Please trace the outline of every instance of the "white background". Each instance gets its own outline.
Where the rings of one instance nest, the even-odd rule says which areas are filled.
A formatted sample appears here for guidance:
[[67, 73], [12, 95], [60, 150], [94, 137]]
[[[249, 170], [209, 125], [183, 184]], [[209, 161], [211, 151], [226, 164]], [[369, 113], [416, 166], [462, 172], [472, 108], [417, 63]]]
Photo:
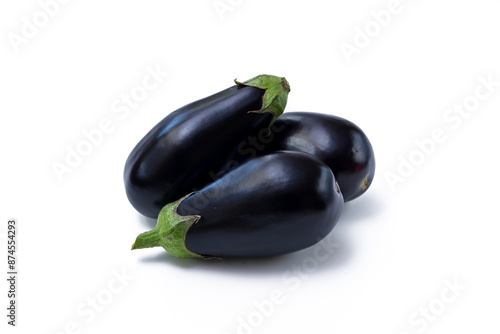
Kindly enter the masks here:
[[[457, 1], [402, 0], [381, 28], [371, 13], [393, 8], [389, 1], [220, 1], [228, 6], [220, 16], [212, 1], [72, 1], [59, 5], [45, 23], [39, 1], [3, 1], [0, 7], [0, 53], [1, 237], [1, 268], [6, 268], [6, 225], [9, 217], [18, 218], [18, 326], [14, 330], [6, 324], [7, 287], [5, 278], [0, 285], [1, 333], [72, 333], [134, 332], [139, 333], [448, 333], [499, 332], [500, 291], [498, 202], [500, 75], [500, 2], [493, 0]], [[335, 114], [357, 123], [369, 137], [376, 153], [377, 171], [373, 185], [365, 195], [346, 205], [342, 218], [329, 237], [336, 251], [322, 262], [315, 257], [315, 247], [271, 260], [177, 261], [160, 248], [129, 251], [136, 235], [152, 227], [155, 222], [141, 217], [126, 200], [122, 177], [124, 162], [133, 147], [152, 126], [176, 108], [231, 86], [234, 78], [245, 80], [262, 72], [286, 77], [292, 87], [286, 111], [312, 111]], [[64, 164], [68, 152], [85, 140], [84, 131], [95, 129], [106, 118], [112, 122], [111, 129], [86, 157], [59, 180], [52, 167], [55, 162]], [[149, 68], [169, 73], [129, 114], [113, 112], [122, 95], [139, 88]], [[463, 119], [449, 109], [466, 101], [473, 110]], [[432, 145], [428, 141], [437, 127], [445, 139]], [[348, 44], [358, 49], [347, 58], [341, 49]], [[496, 82], [489, 92], [481, 83], [481, 77]], [[416, 141], [428, 142], [427, 155], [419, 151]], [[35, 20], [40, 27], [30, 33], [26, 25]], [[371, 28], [368, 42], [358, 31]], [[402, 160], [413, 160], [412, 166], [401, 167]], [[391, 187], [388, 176], [400, 175]], [[123, 282], [116, 280], [117, 272], [126, 275]], [[450, 284], [460, 285], [457, 291], [447, 290]], [[281, 293], [278, 304], [268, 301]], [[474, 97], [477, 88], [482, 95], [481, 101]], [[95, 298], [98, 312], [90, 306]]]

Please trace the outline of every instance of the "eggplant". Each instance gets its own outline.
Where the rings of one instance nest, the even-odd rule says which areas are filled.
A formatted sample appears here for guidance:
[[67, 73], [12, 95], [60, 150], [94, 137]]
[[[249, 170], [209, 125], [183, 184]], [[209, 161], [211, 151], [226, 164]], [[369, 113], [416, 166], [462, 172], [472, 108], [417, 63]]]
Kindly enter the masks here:
[[267, 137], [260, 136], [260, 143], [251, 147], [245, 146], [240, 149], [241, 152], [251, 156], [261, 155], [280, 150], [298, 151], [310, 154], [316, 157], [331, 168], [340, 187], [345, 202], [351, 201], [364, 193], [371, 185], [375, 172], [375, 160], [373, 148], [367, 136], [357, 125], [346, 119], [332, 115], [310, 112], [284, 112], [272, 126], [271, 131]]
[[131, 249], [136, 249], [161, 246], [171, 254], [179, 258], [202, 257], [200, 258], [259, 257], [276, 256], [300, 250], [313, 245], [330, 233], [339, 219], [343, 209], [344, 201], [331, 169], [313, 156], [299, 152], [280, 151], [252, 159], [228, 172], [219, 179], [196, 192], [185, 196], [165, 206], [159, 214], [156, 228], [139, 235]]
[[135, 147], [127, 158], [124, 170], [124, 179], [126, 194], [133, 207], [144, 216], [156, 218], [163, 206], [189, 193], [201, 188], [223, 174], [227, 168], [228, 162], [239, 164], [245, 160], [244, 155], [239, 154], [237, 146], [249, 136], [264, 129], [268, 129], [272, 123], [284, 110], [290, 88], [286, 79], [270, 75], [261, 75], [244, 82], [235, 81], [236, 85], [217, 93], [189, 104], [171, 113], [150, 130]]

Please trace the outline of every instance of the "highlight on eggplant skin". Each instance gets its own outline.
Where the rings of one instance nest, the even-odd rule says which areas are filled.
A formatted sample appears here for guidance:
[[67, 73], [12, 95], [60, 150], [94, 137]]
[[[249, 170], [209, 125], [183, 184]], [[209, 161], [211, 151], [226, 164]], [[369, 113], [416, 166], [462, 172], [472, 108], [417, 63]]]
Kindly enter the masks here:
[[[132, 249], [162, 246], [171, 254], [181, 258], [188, 257], [217, 257], [221, 258], [236, 257], [264, 257], [281, 255], [297, 251], [314, 245], [331, 232], [341, 215], [344, 203], [343, 198], [331, 169], [313, 156], [299, 152], [281, 151], [251, 159], [200, 190], [164, 207], [159, 215], [157, 227], [138, 236]], [[180, 236], [173, 239], [172, 235]]]
[[273, 120], [283, 112], [290, 88], [285, 78], [268, 75], [261, 75], [242, 83], [238, 82], [232, 87], [184, 106], [169, 114], [148, 132], [133, 149], [126, 161], [124, 171], [124, 179], [126, 194], [133, 207], [144, 216], [156, 218], [164, 205], [208, 184], [221, 174], [229, 161], [243, 162], [246, 157], [238, 153], [237, 145], [256, 132], [269, 127]]
[[372, 183], [375, 172], [375, 158], [372, 146], [367, 136], [357, 125], [346, 119], [332, 115], [312, 112], [284, 112], [271, 127], [272, 132], [268, 141], [257, 154], [266, 154], [279, 150], [288, 150], [308, 153], [318, 158], [331, 168], [341, 189], [345, 202], [351, 201], [365, 193]]

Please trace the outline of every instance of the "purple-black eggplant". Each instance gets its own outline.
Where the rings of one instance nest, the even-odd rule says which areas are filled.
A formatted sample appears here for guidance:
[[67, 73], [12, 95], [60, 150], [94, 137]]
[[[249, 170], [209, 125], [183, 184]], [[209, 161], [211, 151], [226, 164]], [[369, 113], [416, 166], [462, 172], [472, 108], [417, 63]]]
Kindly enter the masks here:
[[343, 118], [331, 115], [311, 112], [284, 112], [276, 121], [271, 128], [272, 132], [264, 140], [264, 144], [260, 144], [260, 151], [246, 147], [241, 151], [251, 155], [264, 154], [279, 150], [287, 150], [303, 152], [313, 155], [330, 167], [333, 172], [342, 192], [345, 202], [355, 199], [364, 193], [371, 185], [375, 172], [375, 158], [372, 146], [367, 136], [356, 124]]
[[313, 245], [330, 233], [339, 219], [343, 209], [344, 201], [331, 169], [326, 165], [311, 155], [299, 152], [280, 151], [249, 160], [229, 172], [197, 192], [189, 194], [167, 205], [160, 211], [155, 229], [138, 235], [132, 249], [161, 246], [174, 256], [181, 258], [200, 257], [205, 258], [216, 257], [220, 258], [237, 257], [263, 257], [280, 255], [300, 250]]
[[156, 218], [163, 206], [214, 181], [227, 167], [228, 161], [240, 163], [246, 159], [239, 153], [237, 147], [253, 133], [269, 127], [272, 123], [284, 110], [290, 88], [285, 78], [268, 75], [261, 75], [242, 83], [235, 80], [236, 85], [210, 96], [187, 105], [169, 114], [147, 133], [131, 152], [125, 164], [124, 180], [127, 197], [136, 210], [147, 217]]

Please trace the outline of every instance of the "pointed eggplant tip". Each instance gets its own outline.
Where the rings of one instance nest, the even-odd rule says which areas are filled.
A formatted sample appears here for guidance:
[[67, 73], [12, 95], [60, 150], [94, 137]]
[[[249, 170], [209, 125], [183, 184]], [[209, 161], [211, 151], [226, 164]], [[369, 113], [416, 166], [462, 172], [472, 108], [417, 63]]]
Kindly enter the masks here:
[[149, 248], [153, 247], [160, 246], [160, 239], [158, 235], [158, 229], [156, 226], [155, 228], [149, 231], [139, 234], [131, 248], [132, 250], [137, 249]]
[[131, 249], [132, 250], [146, 248], [142, 245], [141, 247], [141, 243], [139, 239], [139, 236], [138, 236], [132, 246]]
[[290, 86], [287, 80], [285, 80], [287, 79], [283, 77], [282, 80], [282, 84], [285, 90], [289, 92], [290, 92]]

